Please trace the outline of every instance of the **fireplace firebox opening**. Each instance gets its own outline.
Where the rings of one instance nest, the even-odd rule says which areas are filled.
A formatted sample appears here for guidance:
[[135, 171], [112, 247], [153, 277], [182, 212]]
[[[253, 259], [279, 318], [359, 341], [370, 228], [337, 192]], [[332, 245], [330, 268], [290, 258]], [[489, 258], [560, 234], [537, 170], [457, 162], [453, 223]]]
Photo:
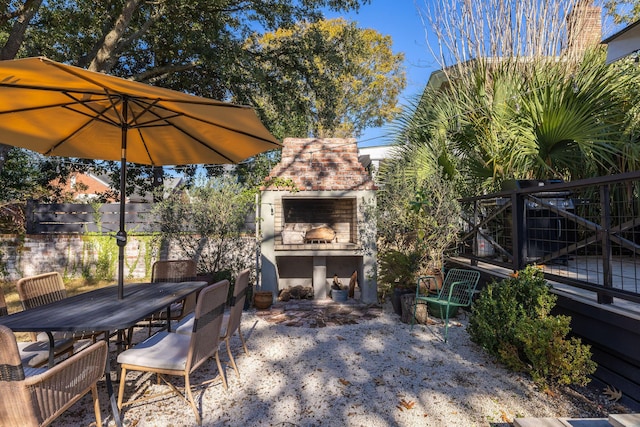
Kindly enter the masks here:
[[276, 230], [280, 230], [280, 235], [276, 237], [276, 247], [280, 249], [290, 249], [292, 245], [303, 245], [326, 244], [336, 248], [357, 245], [357, 199], [353, 197], [329, 198], [304, 198], [296, 197], [288, 198], [280, 199], [280, 204], [276, 206], [276, 213], [275, 224]]

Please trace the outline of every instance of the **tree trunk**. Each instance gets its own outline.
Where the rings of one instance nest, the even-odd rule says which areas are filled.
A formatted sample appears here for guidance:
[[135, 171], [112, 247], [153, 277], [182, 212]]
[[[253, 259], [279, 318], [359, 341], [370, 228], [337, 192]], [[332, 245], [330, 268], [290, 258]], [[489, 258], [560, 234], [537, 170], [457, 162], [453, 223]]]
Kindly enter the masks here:
[[33, 17], [41, 6], [42, 0], [27, 0], [24, 4], [19, 17], [16, 20], [6, 41], [4, 46], [0, 50], [0, 60], [7, 60], [14, 59], [23, 43], [25, 33]]

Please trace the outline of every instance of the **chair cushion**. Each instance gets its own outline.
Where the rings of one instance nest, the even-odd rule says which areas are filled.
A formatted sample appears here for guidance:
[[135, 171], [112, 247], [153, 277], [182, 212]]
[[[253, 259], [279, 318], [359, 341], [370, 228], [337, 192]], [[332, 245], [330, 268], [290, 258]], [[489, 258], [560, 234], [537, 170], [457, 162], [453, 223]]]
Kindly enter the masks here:
[[25, 368], [38, 366], [48, 362], [49, 354], [49, 344], [41, 341], [37, 341], [35, 342], [18, 342], [18, 348], [22, 364]]
[[[174, 332], [179, 334], [190, 335], [193, 330], [194, 319], [195, 317], [193, 313], [192, 313], [181, 320], [175, 327]], [[223, 338], [226, 334], [227, 327], [229, 322], [230, 314], [229, 312], [225, 312], [223, 317], [220, 334]]]
[[174, 332], [179, 334], [188, 335], [192, 333], [195, 315], [192, 313], [186, 316], [175, 325]]
[[[46, 340], [33, 341], [27, 342], [18, 342], [18, 347], [22, 363], [25, 366], [34, 367], [48, 362], [49, 354], [49, 341], [45, 333], [44, 335]], [[71, 339], [54, 340], [54, 354], [58, 354], [73, 347], [73, 340]]]
[[189, 349], [191, 337], [190, 335], [185, 335], [163, 331], [153, 335], [144, 341], [125, 351], [119, 354], [117, 358], [118, 363], [150, 368], [155, 369], [184, 370]]

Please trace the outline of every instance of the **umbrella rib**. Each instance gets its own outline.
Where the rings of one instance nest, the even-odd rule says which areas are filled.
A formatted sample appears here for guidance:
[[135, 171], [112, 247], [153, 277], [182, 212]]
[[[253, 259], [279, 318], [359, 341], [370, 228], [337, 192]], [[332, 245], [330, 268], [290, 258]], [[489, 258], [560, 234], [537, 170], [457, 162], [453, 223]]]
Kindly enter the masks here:
[[[83, 101], [74, 97], [70, 91], [63, 91], [64, 94], [74, 100], [79, 104], [84, 106], [89, 110], [98, 115], [98, 117], [95, 117], [72, 108], [72, 110], [81, 114], [84, 114], [95, 120], [102, 117], [102, 121], [113, 125], [117, 127], [122, 127], [124, 120], [117, 108], [119, 103], [114, 101], [114, 99], [120, 100], [120, 103], [124, 102], [122, 94], [113, 94], [106, 88], [104, 88], [103, 92], [99, 94], [105, 97], [99, 101], [104, 102], [106, 99], [111, 107], [106, 107], [101, 110], [99, 110], [89, 105], [89, 102], [95, 103], [99, 102], [95, 100], [87, 101]], [[107, 117], [105, 113], [111, 110], [118, 116], [118, 122]]]
[[68, 135], [55, 144], [44, 153], [44, 155], [54, 155], [53, 152], [60, 146], [75, 135], [82, 131], [85, 128], [91, 123], [91, 120], [82, 125], [82, 126], [78, 127], [72, 132]]
[[[180, 127], [175, 125], [171, 125], [176, 129], [193, 140], [202, 145], [208, 149], [216, 153], [227, 161], [233, 163], [237, 162], [233, 159], [229, 158], [228, 156], [224, 154], [220, 151], [208, 145], [206, 142], [199, 138], [186, 131]], [[144, 142], [145, 148], [146, 150], [146, 142]]]
[[17, 89], [33, 90], [47, 92], [72, 92], [84, 95], [105, 95], [105, 90], [101, 88], [98, 90], [71, 90], [59, 87], [51, 87], [29, 84], [0, 83], [0, 87], [3, 87]]
[[[132, 118], [133, 125], [130, 126], [137, 128], [157, 126], [166, 126], [155, 124], [156, 123], [177, 117], [184, 116], [184, 113], [177, 112], [157, 104], [161, 101], [156, 99], [151, 102], [141, 102], [141, 98], [132, 98], [130, 101], [141, 107], [142, 109], [136, 116]], [[150, 120], [143, 123], [138, 123], [138, 119], [145, 113], [149, 113], [151, 115], [155, 116], [155, 120]], [[172, 114], [165, 117], [159, 115], [154, 111], [150, 109], [154, 107], [168, 112]], [[166, 123], [166, 125], [171, 126], [171, 123]]]
[[[171, 126], [201, 145], [214, 152], [229, 162], [234, 163], [236, 161], [208, 144], [203, 140], [195, 136], [191, 133], [169, 120], [176, 117], [184, 117], [214, 126], [263, 141], [269, 142], [273, 144], [273, 142], [247, 132], [195, 117], [191, 115], [177, 112], [157, 104], [161, 101], [157, 98], [153, 103], [147, 104], [141, 103], [139, 99], [131, 99], [145, 110], [136, 116], [139, 117], [146, 111], [150, 114], [156, 116], [157, 120], [145, 122], [144, 124], [137, 124], [132, 127], [139, 129], [145, 127], [152, 127]], [[161, 109], [173, 113], [173, 116], [162, 117], [154, 110], [150, 108], [155, 106], [157, 109]], [[154, 163], [149, 151], [147, 148], [147, 144], [140, 131], [139, 134], [149, 158]], [[162, 121], [166, 122], [166, 125], [157, 123]]]
[[[81, 104], [92, 111], [99, 115], [103, 116], [103, 114], [87, 105], [88, 102], [99, 102], [99, 100], [83, 101], [77, 99], [67, 93], [64, 94], [74, 101], [72, 102], [64, 102], [53, 104], [46, 105], [42, 105], [35, 107], [28, 107], [10, 110], [0, 111], [0, 115], [7, 114], [11, 114], [31, 111], [44, 110], [58, 108], [65, 108], [69, 110], [88, 117], [94, 119], [96, 118], [87, 113], [77, 109], [73, 108], [74, 105]], [[117, 126], [117, 123], [105, 117], [104, 121], [106, 121]]]
[[[176, 114], [171, 117], [163, 117], [158, 115], [155, 111], [149, 110], [149, 113], [155, 115], [160, 120], [167, 120], [169, 125], [174, 127], [189, 136], [197, 140], [203, 144], [208, 148], [213, 149], [203, 141], [199, 140], [173, 123], [168, 120], [175, 117], [183, 117], [206, 124], [246, 136], [254, 138], [261, 141], [270, 143], [277, 147], [281, 147], [279, 144], [267, 139], [246, 131], [221, 124], [214, 121], [206, 120], [187, 113], [177, 112], [171, 109], [157, 104], [162, 101], [181, 103], [186, 103], [177, 100], [165, 99], [164, 100], [158, 99], [154, 102], [155, 107]], [[233, 108], [250, 109], [250, 107], [243, 106], [239, 106], [231, 104], [222, 103], [217, 106], [226, 108], [229, 107]], [[148, 123], [153, 123], [153, 121], [149, 121]], [[145, 127], [143, 125], [137, 127]]]
[[218, 128], [228, 130], [235, 133], [242, 135], [251, 137], [261, 141], [270, 143], [276, 147], [280, 148], [279, 144], [271, 140], [254, 134], [246, 131], [221, 124], [211, 121], [192, 116], [188, 114], [184, 114], [184, 116], [196, 121], [218, 127]]
[[[186, 117], [203, 122], [207, 123], [206, 121], [197, 119], [186, 114], [178, 113], [172, 110], [159, 106], [156, 108], [162, 108], [175, 114], [176, 116], [164, 118], [160, 116], [154, 111], [148, 110], [150, 114], [155, 115], [158, 119], [158, 121], [165, 121], [167, 125], [172, 127], [208, 149], [214, 152], [227, 161], [235, 164], [235, 161], [216, 149], [207, 144], [206, 142], [190, 133], [181, 127], [174, 123], [171, 123], [169, 119], [177, 116]], [[153, 163], [153, 160], [147, 147], [147, 144], [140, 131], [139, 134], [149, 157]], [[166, 126], [164, 125], [157, 124], [149, 125], [145, 124], [144, 126], [136, 126], [136, 128], [149, 127], [155, 127]], [[223, 127], [213, 123], [208, 123], [223, 128]], [[156, 105], [157, 103], [151, 104]], [[154, 123], [150, 121], [149, 123]]]

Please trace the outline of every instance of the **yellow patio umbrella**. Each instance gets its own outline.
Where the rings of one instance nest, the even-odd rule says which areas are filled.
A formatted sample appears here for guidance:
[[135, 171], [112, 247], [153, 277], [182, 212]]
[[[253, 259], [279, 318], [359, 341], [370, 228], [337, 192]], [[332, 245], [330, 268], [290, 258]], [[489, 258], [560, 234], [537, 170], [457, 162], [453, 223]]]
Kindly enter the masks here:
[[41, 57], [0, 61], [0, 143], [33, 150], [45, 155], [116, 161], [121, 161], [120, 192], [120, 228], [116, 236], [119, 249], [118, 281], [120, 298], [122, 298], [124, 255], [127, 237], [124, 223], [126, 168], [126, 162], [157, 166], [170, 165], [236, 163], [263, 152], [282, 146], [260, 121], [252, 108], [208, 99], [78, 68]]

